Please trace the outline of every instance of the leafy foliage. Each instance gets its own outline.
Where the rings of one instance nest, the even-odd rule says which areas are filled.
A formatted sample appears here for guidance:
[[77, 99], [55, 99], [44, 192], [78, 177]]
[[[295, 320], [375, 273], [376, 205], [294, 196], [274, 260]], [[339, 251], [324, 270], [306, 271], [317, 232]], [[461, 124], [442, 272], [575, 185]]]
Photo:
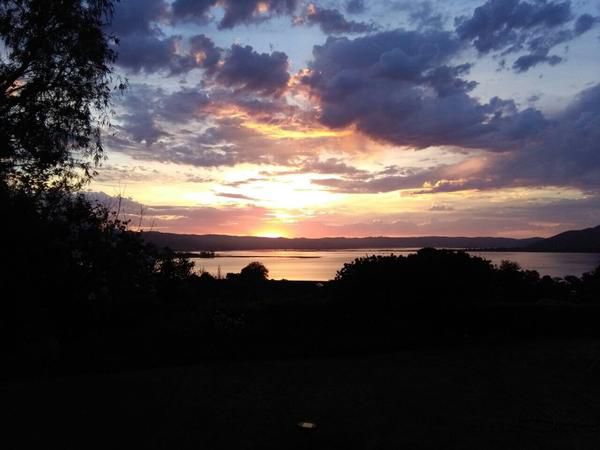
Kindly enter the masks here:
[[105, 34], [104, 27], [111, 18], [113, 10], [113, 0], [65, 0], [57, 1], [35, 0], [1, 0], [0, 5], [0, 38], [3, 49], [0, 69], [0, 182], [36, 192], [52, 186], [63, 189], [75, 187], [93, 175], [93, 165], [102, 158], [101, 127], [108, 125], [111, 94], [115, 88], [125, 87], [113, 79], [112, 68], [116, 55], [111, 37]]

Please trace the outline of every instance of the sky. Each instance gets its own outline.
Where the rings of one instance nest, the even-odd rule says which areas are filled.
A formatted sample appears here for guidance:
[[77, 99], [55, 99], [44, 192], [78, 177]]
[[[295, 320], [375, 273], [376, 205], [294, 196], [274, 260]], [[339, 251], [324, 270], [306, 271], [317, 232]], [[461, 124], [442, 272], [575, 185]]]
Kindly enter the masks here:
[[105, 203], [122, 195], [124, 211], [137, 228], [179, 233], [299, 237], [352, 236], [420, 236], [425, 235], [539, 237], [600, 224], [600, 1], [511, 0], [463, 1], [356, 0], [120, 0], [108, 32], [119, 38], [115, 73], [128, 81], [127, 91], [114, 97], [112, 124], [104, 133], [106, 157], [88, 190]]

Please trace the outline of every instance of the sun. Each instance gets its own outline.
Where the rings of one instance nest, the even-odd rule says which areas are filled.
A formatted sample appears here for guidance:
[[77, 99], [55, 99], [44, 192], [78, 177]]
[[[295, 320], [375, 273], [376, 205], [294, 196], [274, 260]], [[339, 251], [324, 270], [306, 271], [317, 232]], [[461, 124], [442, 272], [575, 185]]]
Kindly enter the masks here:
[[275, 238], [283, 238], [287, 237], [287, 234], [281, 230], [267, 229], [268, 230], [262, 230], [254, 233], [252, 234], [256, 237]]

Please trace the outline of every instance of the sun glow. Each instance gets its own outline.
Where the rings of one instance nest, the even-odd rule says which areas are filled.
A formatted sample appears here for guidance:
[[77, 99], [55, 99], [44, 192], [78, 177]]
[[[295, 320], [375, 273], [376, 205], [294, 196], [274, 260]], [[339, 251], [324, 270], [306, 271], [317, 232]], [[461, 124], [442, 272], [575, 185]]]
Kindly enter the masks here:
[[284, 238], [288, 237], [287, 233], [284, 232], [280, 230], [268, 229], [264, 230], [258, 231], [252, 234], [256, 237], [275, 238]]
[[265, 14], [269, 12], [269, 5], [268, 3], [263, 1], [264, 2], [259, 2], [256, 6], [256, 11], [260, 14]]
[[333, 137], [342, 137], [352, 135], [352, 130], [334, 130], [322, 128], [298, 129], [290, 129], [271, 124], [249, 121], [244, 123], [244, 127], [250, 129], [273, 139], [307, 139]]

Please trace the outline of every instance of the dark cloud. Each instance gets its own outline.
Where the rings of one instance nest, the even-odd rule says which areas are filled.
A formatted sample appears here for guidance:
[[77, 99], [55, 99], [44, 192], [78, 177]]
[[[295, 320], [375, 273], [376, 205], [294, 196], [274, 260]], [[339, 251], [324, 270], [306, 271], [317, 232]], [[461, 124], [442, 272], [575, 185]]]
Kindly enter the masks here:
[[181, 46], [183, 40], [181, 36], [175, 36], [165, 37], [159, 27], [159, 23], [169, 21], [169, 13], [168, 4], [162, 0], [125, 0], [117, 4], [111, 28], [111, 32], [119, 38], [119, 43], [116, 49], [118, 54], [117, 65], [135, 73], [143, 72], [150, 73], [158, 71], [166, 71], [172, 74], [177, 74], [188, 71], [196, 66], [194, 59], [187, 55], [180, 54], [178, 50]]
[[598, 151], [598, 142], [600, 142], [600, 83], [587, 89], [583, 90], [563, 112], [553, 119], [552, 126], [547, 129], [539, 142], [531, 144], [497, 169], [504, 178], [511, 177], [524, 183], [553, 185], [567, 185], [590, 189], [600, 187], [600, 151]]
[[345, 6], [346, 10], [347, 13], [352, 14], [361, 14], [366, 11], [366, 7], [364, 1], [365, 0], [350, 0], [348, 1], [347, 1]]
[[217, 5], [218, 0], [175, 0], [172, 4], [173, 17], [175, 21], [191, 21], [203, 24], [211, 20], [210, 11], [213, 7]]
[[157, 23], [168, 19], [169, 15], [168, 4], [163, 0], [124, 0], [116, 4], [114, 15], [110, 26], [111, 32], [121, 38], [134, 34], [140, 34], [149, 35], [158, 33]]
[[270, 54], [255, 52], [251, 46], [242, 46], [234, 44], [226, 56], [222, 65], [216, 73], [216, 81], [224, 86], [234, 88], [243, 92], [254, 92], [266, 95], [280, 95], [285, 89], [290, 78], [288, 71], [289, 65], [287, 55], [281, 52], [274, 52]]
[[[222, 49], [217, 48], [211, 39], [202, 34], [186, 39], [179, 35], [165, 36], [158, 24], [172, 21], [172, 11], [163, 0], [125, 0], [117, 5], [111, 30], [119, 39], [117, 50], [118, 55], [117, 64], [130, 71], [136, 73], [142, 72], [149, 73], [161, 71], [166, 72], [170, 75], [182, 74], [196, 68], [202, 68], [210, 72], [215, 68], [219, 61]], [[189, 3], [196, 7], [201, 3], [193, 1]]]
[[[160, 138], [168, 135], [157, 123], [155, 112], [156, 90], [146, 85], [133, 85], [124, 97], [120, 98], [118, 105], [121, 112], [117, 114], [117, 118], [120, 124], [119, 129], [125, 132], [135, 143], [143, 143], [147, 146], [154, 144]], [[127, 141], [119, 141], [111, 140], [113, 148], [127, 148]]]
[[153, 117], [148, 113], [141, 113], [137, 114], [131, 114], [120, 116], [124, 127], [135, 142], [144, 143], [148, 146], [152, 145], [162, 137], [168, 135], [168, 133], [161, 129], [156, 123]]
[[260, 22], [272, 17], [285, 14], [293, 15], [299, 0], [184, 0], [175, 0], [172, 5], [174, 21], [192, 21], [202, 23], [206, 23], [210, 18], [210, 10], [217, 5], [223, 8], [224, 14], [218, 26], [222, 29], [232, 28], [241, 24], [247, 24]]
[[[373, 174], [369, 179], [359, 179], [348, 177], [314, 180], [313, 183], [323, 185], [340, 192], [372, 193], [393, 191], [403, 189], [414, 190], [413, 193], [434, 193], [460, 191], [469, 189], [484, 190], [519, 187], [554, 186], [564, 186], [576, 188], [586, 191], [595, 196], [600, 196], [600, 153], [597, 146], [600, 141], [600, 84], [581, 92], [576, 98], [560, 115], [546, 121], [546, 125], [536, 138], [509, 152], [487, 156], [486, 161], [479, 169], [465, 173], [459, 166], [441, 166], [400, 175], [380, 176], [383, 174]], [[532, 114], [529, 120], [535, 123], [540, 119]], [[518, 129], [513, 131], [517, 136], [524, 131]]]
[[201, 86], [193, 87], [184, 87], [177, 91], [168, 93], [159, 88], [155, 88], [145, 84], [133, 84], [119, 100], [118, 105], [123, 113], [116, 118], [130, 116], [151, 117], [154, 122], [160, 121], [183, 124], [203, 116], [203, 109], [210, 104], [209, 97]]
[[169, 75], [181, 74], [197, 67], [196, 61], [190, 54], [180, 54], [178, 51], [181, 45], [182, 40], [181, 36], [173, 36], [163, 39], [153, 35], [143, 34], [131, 34], [121, 41], [118, 48], [118, 65], [132, 72], [137, 73], [141, 72], [150, 73], [162, 71], [166, 71]]
[[583, 34], [599, 23], [600, 23], [600, 17], [595, 17], [589, 14], [582, 14], [576, 19], [574, 30], [577, 35]]
[[550, 55], [552, 48], [569, 41], [589, 30], [597, 23], [598, 19], [588, 14], [580, 15], [576, 20], [572, 12], [570, 1], [556, 1], [536, 0], [532, 1], [510, 0], [488, 0], [485, 4], [475, 9], [472, 16], [456, 18], [456, 31], [460, 38], [473, 44], [482, 55], [498, 51], [502, 56], [512, 53], [526, 51], [525, 55], [520, 56], [513, 64], [513, 69], [517, 72], [523, 72], [541, 63], [553, 65], [560, 63], [563, 59], [557, 55]]
[[562, 25], [571, 20], [572, 16], [570, 5], [570, 1], [558, 2], [535, 1], [531, 3], [519, 0], [488, 0], [485, 4], [475, 9], [472, 17], [462, 17], [457, 19], [457, 26], [456, 30], [461, 39], [472, 41], [477, 49], [482, 53], [487, 53], [493, 50], [499, 50], [509, 47], [519, 48], [523, 41], [529, 38], [527, 31], [538, 28], [545, 30]]
[[519, 57], [513, 64], [513, 69], [517, 72], [525, 72], [531, 68], [539, 64], [543, 63], [547, 63], [552, 66], [556, 65], [563, 61], [563, 58], [556, 55], [551, 55], [549, 56], [543, 53], [538, 54], [529, 54]]
[[321, 8], [311, 3], [307, 9], [306, 16], [304, 20], [306, 24], [314, 25], [318, 25], [325, 34], [341, 34], [364, 33], [370, 32], [378, 29], [375, 25], [362, 22], [352, 21], [347, 20], [337, 9], [331, 9]]
[[222, 50], [215, 46], [214, 42], [209, 38], [201, 33], [200, 35], [196, 35], [190, 38], [190, 52], [199, 66], [205, 69], [211, 74], [215, 69], [220, 60], [221, 56]]
[[[220, 28], [232, 28], [239, 24], [257, 22], [273, 16], [285, 14], [289, 15], [293, 14], [298, 4], [298, 0], [223, 0], [223, 6], [225, 13], [219, 25]], [[266, 11], [262, 12], [260, 8], [266, 5]]]
[[157, 112], [163, 120], [170, 122], [182, 124], [204, 115], [204, 109], [210, 102], [208, 95], [198, 87], [194, 88], [189, 88], [185, 87], [169, 95], [163, 95], [158, 97], [158, 107]]
[[546, 124], [540, 112], [530, 108], [520, 112], [514, 102], [494, 98], [485, 104], [468, 94], [477, 83], [466, 79], [470, 66], [466, 64], [452, 66], [450, 61], [461, 51], [461, 45], [451, 33], [438, 31], [408, 31], [396, 30], [350, 40], [346, 38], [329, 38], [325, 44], [314, 48], [314, 59], [311, 64], [311, 72], [303, 80], [314, 97], [319, 100], [321, 109], [320, 121], [328, 127], [339, 128], [354, 125], [358, 130], [375, 139], [402, 145], [423, 148], [431, 146], [456, 146], [505, 151], [521, 144], [521, 140], [534, 138]]

